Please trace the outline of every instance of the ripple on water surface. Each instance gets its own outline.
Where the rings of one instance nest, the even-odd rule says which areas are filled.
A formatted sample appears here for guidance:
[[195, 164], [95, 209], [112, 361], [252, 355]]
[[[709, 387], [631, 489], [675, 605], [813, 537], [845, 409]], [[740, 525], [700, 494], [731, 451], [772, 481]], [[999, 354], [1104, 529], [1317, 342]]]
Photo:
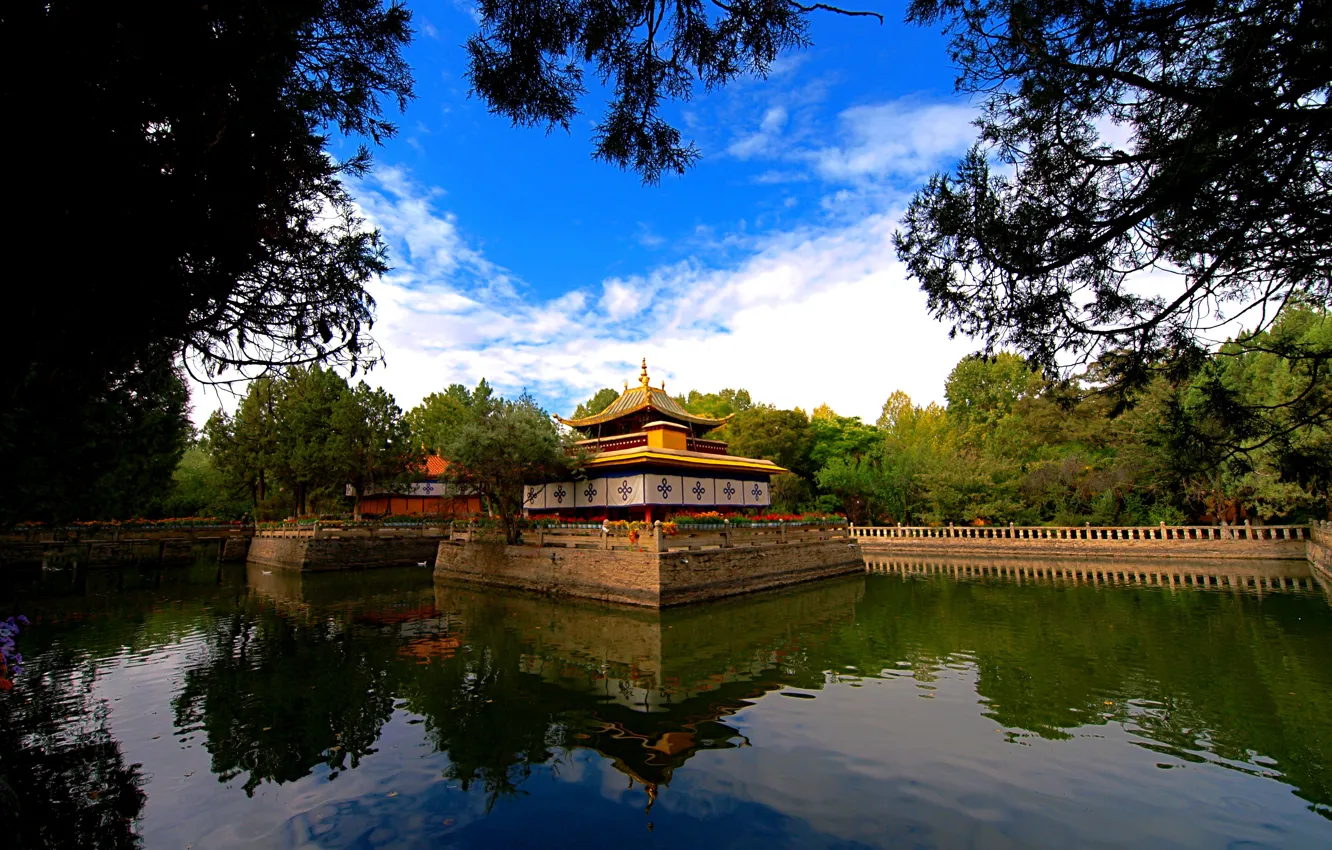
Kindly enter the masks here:
[[21, 639], [29, 669], [0, 701], [0, 768], [18, 799], [20, 847], [280, 847], [583, 846], [616, 842], [729, 847], [1048, 846], [1329, 846], [1332, 835], [1332, 613], [1319, 583], [1301, 574], [1266, 583], [1033, 580], [1026, 570], [974, 563], [965, 571], [921, 561], [749, 598], [659, 612], [629, 610], [433, 583], [426, 570], [391, 570], [319, 576], [275, 575], [202, 561], [190, 568], [39, 575], [13, 583], [0, 604], [35, 621]]

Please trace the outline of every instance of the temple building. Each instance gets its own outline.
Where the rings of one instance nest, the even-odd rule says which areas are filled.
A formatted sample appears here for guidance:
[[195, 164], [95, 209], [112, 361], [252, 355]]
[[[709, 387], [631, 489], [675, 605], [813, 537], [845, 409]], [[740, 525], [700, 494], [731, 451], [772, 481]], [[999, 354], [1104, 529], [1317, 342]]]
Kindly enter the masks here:
[[772, 476], [787, 471], [770, 461], [729, 455], [726, 442], [704, 437], [731, 419], [692, 415], [662, 387], [651, 387], [645, 359], [637, 386], [629, 387], [599, 414], [577, 419], [555, 418], [588, 437], [577, 443], [591, 453], [584, 468], [585, 480], [526, 485], [524, 493], [524, 510], [530, 513], [558, 514], [576, 522], [578, 517], [605, 516], [618, 519], [660, 519], [679, 510], [707, 510], [732, 511], [767, 508], [771, 503], [770, 485]]
[[[437, 515], [464, 517], [480, 514], [483, 510], [482, 500], [474, 495], [460, 495], [454, 486], [443, 480], [449, 462], [436, 455], [429, 455], [421, 466], [419, 473], [420, 480], [413, 483], [386, 488], [372, 488], [360, 496], [359, 512], [363, 515]], [[355, 498], [357, 494], [352, 485], [347, 485], [346, 496]]]

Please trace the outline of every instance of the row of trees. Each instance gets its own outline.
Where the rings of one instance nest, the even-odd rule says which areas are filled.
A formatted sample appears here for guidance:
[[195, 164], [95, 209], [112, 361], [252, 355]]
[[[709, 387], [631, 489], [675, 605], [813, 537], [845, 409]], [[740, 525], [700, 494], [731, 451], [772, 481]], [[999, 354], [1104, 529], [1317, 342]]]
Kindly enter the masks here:
[[223, 509], [233, 513], [238, 502], [252, 507], [257, 516], [287, 513], [304, 514], [321, 505], [342, 504], [348, 484], [359, 494], [375, 484], [389, 485], [407, 476], [421, 462], [421, 453], [398, 405], [387, 391], [371, 388], [363, 381], [352, 387], [338, 372], [316, 367], [291, 369], [279, 377], [262, 377], [251, 383], [234, 416], [219, 411], [209, 418], [196, 451], [207, 455], [222, 485]]
[[679, 401], [695, 412], [736, 417], [715, 435], [729, 441], [732, 453], [770, 459], [793, 472], [774, 481], [773, 500], [780, 509], [840, 510], [857, 522], [1124, 524], [1327, 516], [1332, 485], [1332, 378], [1313, 361], [1282, 357], [1278, 352], [1295, 347], [1318, 347], [1332, 343], [1332, 320], [1325, 311], [1299, 306], [1286, 310], [1273, 328], [1240, 347], [1230, 343], [1185, 379], [1157, 375], [1142, 389], [1127, 395], [1103, 392], [1094, 370], [1085, 381], [1056, 382], [1017, 354], [965, 358], [952, 370], [945, 387], [946, 406], [916, 404], [903, 392], [893, 392], [873, 426], [820, 406], [810, 414], [754, 403], [745, 390], [681, 395]]
[[559, 475], [576, 462], [550, 417], [526, 394], [512, 400], [499, 397], [484, 380], [472, 391], [458, 383], [428, 397], [405, 414], [389, 393], [361, 382], [353, 386], [338, 373], [317, 367], [291, 369], [279, 377], [265, 377], [252, 382], [233, 416], [220, 411], [211, 416], [199, 440], [187, 451], [177, 471], [175, 488], [167, 503], [179, 514], [208, 513], [234, 517], [246, 513], [262, 518], [353, 510], [359, 515], [360, 496], [377, 489], [399, 488], [422, 477], [425, 456], [436, 453], [450, 460], [446, 478], [460, 493], [479, 495], [516, 538], [523, 480], [528, 476]]

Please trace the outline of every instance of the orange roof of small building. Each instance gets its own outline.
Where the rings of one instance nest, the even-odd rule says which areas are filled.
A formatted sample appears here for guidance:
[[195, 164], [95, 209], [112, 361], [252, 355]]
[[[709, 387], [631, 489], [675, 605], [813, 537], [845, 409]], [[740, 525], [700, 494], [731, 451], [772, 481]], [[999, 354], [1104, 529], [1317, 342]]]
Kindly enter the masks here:
[[558, 421], [571, 427], [584, 429], [618, 419], [644, 409], [652, 409], [671, 418], [710, 428], [719, 427], [730, 420], [731, 415], [720, 419], [691, 414], [676, 400], [668, 395], [664, 388], [650, 387], [646, 362], [644, 357], [638, 386], [625, 388], [621, 395], [602, 411], [594, 415], [576, 419], [568, 419], [557, 416]]
[[443, 474], [446, 470], [449, 462], [437, 455], [430, 455], [426, 459], [423, 465], [426, 474], [433, 477], [437, 477]]

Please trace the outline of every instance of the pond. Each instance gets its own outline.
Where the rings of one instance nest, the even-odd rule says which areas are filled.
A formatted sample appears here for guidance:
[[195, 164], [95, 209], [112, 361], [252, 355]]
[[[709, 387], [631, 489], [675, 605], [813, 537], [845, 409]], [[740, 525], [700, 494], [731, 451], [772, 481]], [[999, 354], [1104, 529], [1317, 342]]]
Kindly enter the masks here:
[[435, 583], [425, 568], [300, 576], [201, 560], [191, 567], [41, 573], [13, 578], [0, 591], [0, 615], [25, 612], [34, 624], [19, 637], [28, 668], [0, 699], [0, 807], [19, 846], [188, 848], [593, 846], [750, 847], [1332, 847], [1332, 610], [1324, 586], [1309, 580], [1245, 588], [962, 579], [958, 570], [894, 568], [737, 600], [654, 613]]

